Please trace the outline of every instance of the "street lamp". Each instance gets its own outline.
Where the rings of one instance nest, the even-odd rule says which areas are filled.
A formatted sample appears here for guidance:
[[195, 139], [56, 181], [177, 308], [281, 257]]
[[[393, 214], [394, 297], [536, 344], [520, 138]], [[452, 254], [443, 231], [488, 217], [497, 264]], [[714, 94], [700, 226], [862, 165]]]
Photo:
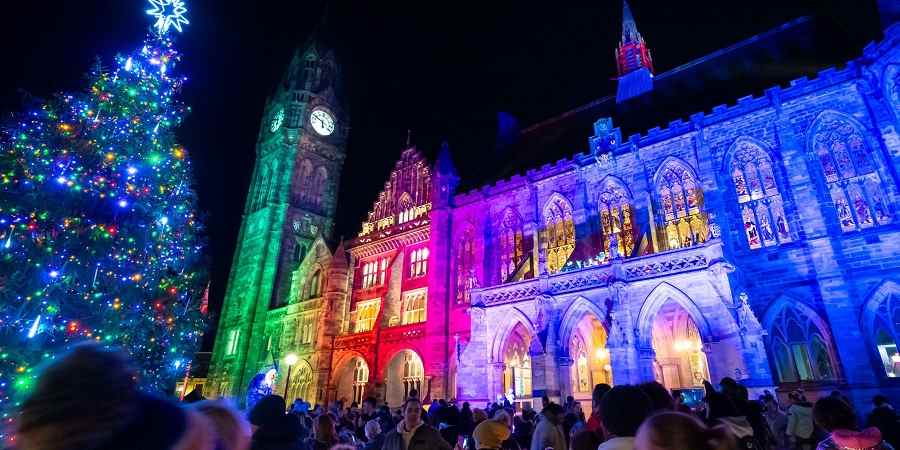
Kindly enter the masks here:
[[291, 375], [292, 366], [298, 362], [298, 356], [293, 353], [289, 353], [285, 358], [285, 362], [288, 367], [286, 382], [284, 392], [286, 402], [288, 401], [287, 396], [288, 398], [288, 390], [290, 385]]

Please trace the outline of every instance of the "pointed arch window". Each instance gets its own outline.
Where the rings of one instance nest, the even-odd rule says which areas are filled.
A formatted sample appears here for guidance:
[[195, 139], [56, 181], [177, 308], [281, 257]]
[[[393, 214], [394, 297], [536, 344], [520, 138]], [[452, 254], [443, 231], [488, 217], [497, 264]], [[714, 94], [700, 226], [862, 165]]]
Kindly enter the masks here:
[[836, 373], [834, 369], [835, 365], [829, 343], [827, 330], [822, 330], [817, 323], [822, 323], [818, 317], [813, 318], [814, 312], [791, 306], [785, 306], [778, 314], [771, 324], [770, 337], [770, 344], [781, 382], [820, 381], [834, 379]]
[[309, 397], [311, 393], [310, 390], [312, 379], [312, 372], [307, 362], [301, 360], [291, 387], [289, 387], [289, 392], [287, 396], [287, 401], [291, 402], [295, 399], [303, 399], [307, 401], [314, 400]]
[[667, 249], [676, 249], [690, 246], [705, 242], [707, 237], [707, 218], [703, 206], [703, 193], [692, 170], [684, 164], [676, 161], [669, 161], [660, 170], [657, 176], [656, 187], [661, 207], [662, 221]]
[[602, 237], [602, 245], [606, 254], [610, 254], [611, 243], [615, 240], [619, 255], [626, 257], [633, 255], [635, 245], [634, 210], [632, 200], [627, 190], [618, 181], [608, 180], [603, 186], [598, 198], [598, 206]]
[[880, 361], [884, 368], [886, 376], [893, 378], [900, 377], [900, 294], [895, 293], [887, 296], [878, 305], [875, 311], [875, 318], [873, 326], [873, 336]]
[[353, 402], [361, 403], [364, 397], [365, 391], [365, 387], [368, 381], [369, 375], [369, 370], [364, 360], [357, 359], [354, 369], [353, 386]]
[[544, 209], [544, 242], [547, 261], [546, 263], [548, 272], [553, 273], [560, 271], [568, 260], [575, 248], [575, 231], [572, 208], [568, 201], [555, 194], [548, 202]]
[[577, 332], [573, 337], [570, 346], [570, 354], [572, 358], [573, 365], [571, 369], [573, 392], [591, 392], [590, 370], [587, 352], [584, 340]]
[[523, 231], [521, 220], [517, 214], [511, 209], [507, 209], [502, 218], [500, 226], [500, 240], [499, 244], [500, 256], [500, 270], [501, 282], [507, 282], [511, 280], [525, 259]]
[[756, 143], [749, 141], [738, 141], [731, 156], [730, 169], [732, 181], [736, 192], [746, 238], [751, 249], [774, 246], [792, 241], [792, 239], [781, 196], [774, 173], [772, 161], [767, 152]]
[[403, 303], [402, 320], [401, 324], [404, 325], [425, 322], [427, 311], [427, 290], [424, 289], [404, 294]]
[[471, 289], [477, 286], [477, 280], [475, 276], [474, 265], [474, 231], [473, 227], [469, 226], [464, 231], [457, 245], [456, 262], [456, 298], [458, 303], [470, 303], [471, 299], [470, 294]]
[[410, 391], [415, 390], [420, 393], [423, 378], [424, 370], [422, 362], [419, 357], [412, 352], [406, 351], [404, 356], [402, 381], [404, 390], [403, 398], [408, 398]]
[[318, 298], [321, 294], [321, 270], [316, 270], [312, 276], [309, 281], [307, 295], [307, 299]]
[[317, 207], [321, 207], [324, 204], [328, 175], [326, 167], [319, 167], [316, 171], [316, 176], [311, 186], [311, 197], [310, 202]]
[[293, 188], [295, 203], [307, 203], [311, 197], [311, 183], [313, 182], [312, 175], [312, 164], [308, 159], [304, 159], [300, 164], [296, 174], [295, 185]]
[[868, 228], [890, 222], [891, 216], [884, 198], [881, 182], [876, 170], [873, 152], [864, 137], [864, 132], [848, 119], [836, 113], [826, 113], [816, 121], [810, 134], [812, 150], [817, 156], [832, 200], [834, 204], [842, 231], [847, 232]]

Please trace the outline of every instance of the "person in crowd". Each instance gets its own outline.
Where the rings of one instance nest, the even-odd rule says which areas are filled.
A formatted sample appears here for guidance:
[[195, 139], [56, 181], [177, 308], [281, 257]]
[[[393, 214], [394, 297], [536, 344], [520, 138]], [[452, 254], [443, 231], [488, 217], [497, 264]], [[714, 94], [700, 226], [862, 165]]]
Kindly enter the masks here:
[[522, 417], [527, 421], [533, 423], [537, 417], [537, 413], [532, 406], [531, 402], [524, 402], [522, 409]]
[[217, 450], [249, 450], [251, 441], [251, 431], [249, 423], [244, 419], [240, 413], [223, 401], [216, 401], [205, 400], [192, 404], [192, 408], [197, 411], [208, 419], [215, 433]]
[[737, 450], [737, 442], [725, 426], [708, 427], [695, 416], [679, 412], [661, 412], [647, 418], [640, 426], [636, 436], [634, 449], [639, 450]]
[[450, 446], [440, 435], [437, 430], [422, 421], [422, 406], [418, 398], [410, 395], [403, 407], [403, 419], [386, 435], [383, 448], [387, 450], [427, 450], [436, 449], [451, 450]]
[[734, 403], [734, 392], [724, 388], [722, 393], [717, 392], [709, 382], [704, 382], [706, 390], [706, 395], [705, 399], [707, 406], [706, 418], [709, 424], [722, 426], [728, 430], [737, 441], [739, 448], [747, 448], [755, 450], [759, 448], [768, 448], [759, 446], [752, 426], [748, 420], [738, 409]]
[[475, 441], [475, 446], [477, 450], [500, 450], [503, 446], [503, 442], [510, 438], [512, 432], [510, 422], [510, 417], [506, 411], [501, 409], [496, 412], [493, 418], [481, 422], [473, 431], [473, 437]]
[[584, 427], [574, 433], [575, 434], [571, 437], [570, 450], [595, 450], [603, 441], [599, 434]]
[[893, 450], [893, 447], [882, 439], [882, 435], [878, 428], [872, 427], [860, 431], [857, 425], [857, 418], [851, 405], [838, 396], [829, 396], [818, 399], [813, 409], [813, 415], [816, 423], [830, 433], [827, 438], [820, 442], [815, 449], [820, 450]]
[[649, 416], [652, 406], [650, 399], [638, 386], [620, 385], [614, 387], [602, 397], [601, 407], [604, 412], [602, 419], [604, 427], [608, 434], [608, 439], [598, 446], [598, 450], [633, 450], [636, 433], [642, 422]]
[[363, 450], [381, 450], [384, 443], [384, 435], [380, 423], [377, 419], [371, 419], [364, 425], [364, 430], [366, 441], [365, 445], [363, 446]]
[[866, 422], [868, 427], [875, 427], [880, 430], [885, 441], [896, 448], [900, 447], [900, 419], [885, 396], [880, 394], [874, 396], [872, 400], [873, 406], [872, 411], [868, 414]]
[[811, 450], [815, 444], [813, 436], [815, 430], [812, 412], [812, 404], [808, 402], [803, 392], [794, 390], [788, 394], [790, 405], [787, 410], [787, 425], [785, 434], [789, 442], [790, 448], [797, 450]]
[[551, 402], [549, 397], [547, 394], [543, 394], [541, 398], [542, 406], [542, 410], [548, 406]]
[[137, 373], [130, 365], [125, 355], [117, 350], [110, 350], [92, 342], [74, 346], [69, 352], [57, 358], [41, 372], [31, 393], [20, 408], [16, 434], [18, 450], [115, 450], [122, 449], [147, 450], [173, 449], [212, 450], [215, 444], [215, 430], [204, 416], [191, 409], [183, 409], [174, 403], [142, 393], [137, 387]]
[[674, 401], [670, 393], [663, 385], [655, 381], [640, 384], [638, 387], [646, 394], [651, 401], [652, 408], [652, 412], [673, 411], [675, 406]]
[[469, 403], [464, 401], [462, 408], [460, 412], [459, 425], [459, 431], [462, 436], [471, 436], [474, 429], [474, 422], [473, 413]]
[[566, 438], [561, 426], [564, 414], [564, 409], [559, 405], [555, 403], [550, 403], [541, 410], [541, 417], [535, 428], [532, 438], [530, 450], [544, 450], [549, 447], [555, 450], [567, 450]]
[[334, 417], [329, 413], [323, 413], [314, 419], [313, 431], [313, 435], [306, 440], [306, 450], [329, 450], [333, 446], [341, 443], [336, 429]]
[[513, 429], [512, 438], [516, 440], [520, 448], [525, 449], [530, 449], [531, 445], [531, 437], [534, 430], [534, 424], [530, 421], [526, 419], [524, 414], [522, 415], [513, 416]]
[[761, 402], [763, 406], [764, 413], [764, 417], [772, 434], [773, 444], [773, 449], [782, 449], [787, 447], [786, 429], [787, 427], [787, 415], [781, 409], [776, 397], [770, 391], [765, 391], [761, 398]]
[[301, 423], [297, 415], [285, 413], [286, 407], [284, 399], [280, 396], [270, 394], [259, 399], [249, 414], [249, 420], [254, 429], [251, 441], [251, 450], [299, 450], [303, 448], [301, 437]]
[[612, 389], [610, 385], [602, 383], [595, 386], [592, 392], [592, 410], [591, 415], [587, 422], [586, 429], [598, 435], [601, 442], [605, 439], [605, 431], [602, 424], [602, 411], [601, 404], [603, 396]]

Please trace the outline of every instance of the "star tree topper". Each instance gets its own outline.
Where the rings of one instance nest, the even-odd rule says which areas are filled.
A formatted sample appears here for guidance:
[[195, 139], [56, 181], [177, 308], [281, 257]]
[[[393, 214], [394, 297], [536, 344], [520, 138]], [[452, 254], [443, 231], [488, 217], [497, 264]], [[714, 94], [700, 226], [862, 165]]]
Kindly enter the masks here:
[[155, 26], [161, 35], [168, 33], [169, 29], [173, 28], [179, 32], [182, 32], [182, 25], [186, 25], [190, 23], [185, 16], [187, 9], [184, 4], [184, 0], [148, 0], [152, 8], [145, 11], [156, 19]]

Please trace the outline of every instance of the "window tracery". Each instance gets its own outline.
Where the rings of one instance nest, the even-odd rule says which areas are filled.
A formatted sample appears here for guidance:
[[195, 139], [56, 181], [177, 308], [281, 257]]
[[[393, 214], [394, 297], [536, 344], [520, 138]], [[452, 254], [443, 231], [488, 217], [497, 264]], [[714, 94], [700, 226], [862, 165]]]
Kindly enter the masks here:
[[792, 241], [789, 224], [784, 211], [782, 197], [779, 191], [771, 159], [765, 150], [751, 141], [739, 141], [731, 155], [730, 170], [745, 233], [749, 247], [753, 249], [772, 246]]
[[628, 257], [633, 254], [635, 244], [634, 211], [632, 200], [627, 190], [620, 182], [609, 179], [605, 182], [598, 197], [598, 206], [602, 237], [602, 245], [606, 254], [610, 254], [610, 248], [613, 241], [617, 243], [618, 254]]
[[669, 161], [660, 170], [657, 177], [657, 191], [661, 205], [662, 220], [667, 249], [675, 249], [688, 247], [707, 241], [707, 220], [703, 205], [703, 193], [692, 171], [685, 165], [677, 161]]
[[571, 204], [560, 196], [554, 195], [548, 202], [544, 209], [544, 233], [547, 271], [552, 274], [561, 270], [575, 249], [575, 228]]

